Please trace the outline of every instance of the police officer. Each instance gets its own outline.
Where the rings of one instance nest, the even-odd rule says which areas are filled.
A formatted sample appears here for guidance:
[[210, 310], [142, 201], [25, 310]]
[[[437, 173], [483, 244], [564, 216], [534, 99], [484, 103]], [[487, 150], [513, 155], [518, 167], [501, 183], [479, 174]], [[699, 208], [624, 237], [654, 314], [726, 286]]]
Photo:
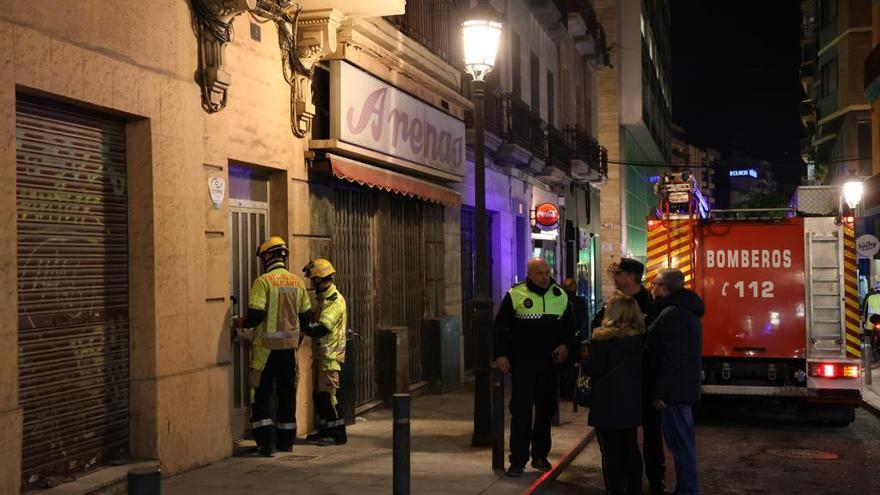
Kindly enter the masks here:
[[317, 303], [312, 323], [304, 330], [315, 341], [315, 356], [318, 366], [318, 379], [317, 390], [313, 397], [319, 417], [319, 431], [315, 434], [310, 435], [306, 438], [323, 446], [346, 444], [347, 438], [345, 420], [339, 397], [340, 379], [339, 374], [345, 359], [346, 341], [346, 301], [333, 282], [335, 270], [327, 259], [315, 259], [304, 267], [303, 271], [315, 290]]
[[528, 262], [527, 280], [512, 287], [504, 298], [495, 321], [494, 342], [495, 365], [504, 373], [511, 373], [512, 393], [510, 404], [511, 419], [509, 467], [505, 474], [514, 477], [521, 476], [530, 454], [533, 468], [543, 471], [549, 470], [551, 466], [547, 458], [551, 447], [550, 425], [556, 409], [557, 365], [565, 362], [572, 335], [572, 314], [568, 298], [564, 290], [551, 280], [549, 265], [541, 258], [534, 258]]
[[[282, 237], [273, 236], [261, 244], [257, 251], [264, 273], [254, 281], [250, 294], [249, 307], [246, 318], [236, 320], [236, 326], [241, 329], [255, 329], [240, 332], [241, 337], [252, 340], [252, 357], [250, 366], [251, 406], [251, 426], [260, 456], [272, 457], [273, 437], [277, 436], [277, 450], [291, 452], [296, 434], [296, 383], [297, 375], [296, 352], [300, 338], [300, 329], [308, 325], [311, 320], [311, 305], [304, 283], [286, 269], [289, 250]], [[271, 407], [273, 392], [277, 386], [277, 423], [273, 422]]]

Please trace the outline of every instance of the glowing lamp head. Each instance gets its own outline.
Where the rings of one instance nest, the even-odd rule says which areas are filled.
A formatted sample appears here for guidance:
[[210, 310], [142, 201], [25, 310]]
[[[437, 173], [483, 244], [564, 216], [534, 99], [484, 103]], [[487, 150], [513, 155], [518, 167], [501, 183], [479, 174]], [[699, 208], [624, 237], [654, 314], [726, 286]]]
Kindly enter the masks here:
[[851, 209], [855, 209], [862, 198], [864, 189], [862, 181], [850, 181], [843, 184], [843, 194], [845, 202]]
[[477, 7], [470, 12], [462, 23], [464, 55], [464, 62], [466, 70], [476, 81], [484, 81], [487, 74], [494, 68], [502, 28], [502, 24], [492, 9], [479, 3]]

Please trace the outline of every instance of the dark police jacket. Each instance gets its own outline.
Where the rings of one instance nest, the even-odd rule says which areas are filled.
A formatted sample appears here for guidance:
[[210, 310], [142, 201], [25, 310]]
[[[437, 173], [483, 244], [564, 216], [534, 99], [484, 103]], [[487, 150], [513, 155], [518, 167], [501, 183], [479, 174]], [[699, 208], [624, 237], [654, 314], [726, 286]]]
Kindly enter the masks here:
[[[550, 359], [554, 349], [561, 345], [573, 345], [572, 312], [568, 297], [564, 290], [553, 282], [548, 288], [542, 289], [527, 280], [512, 287], [505, 296], [495, 319], [493, 357], [505, 356], [510, 359], [529, 358]], [[516, 305], [513, 298], [517, 299]]]

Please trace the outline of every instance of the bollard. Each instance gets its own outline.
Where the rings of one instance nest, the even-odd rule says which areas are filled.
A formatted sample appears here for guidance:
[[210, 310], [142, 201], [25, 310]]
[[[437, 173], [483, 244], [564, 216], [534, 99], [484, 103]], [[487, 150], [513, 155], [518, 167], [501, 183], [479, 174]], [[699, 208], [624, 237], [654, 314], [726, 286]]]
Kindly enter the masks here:
[[127, 476], [127, 493], [130, 495], [161, 495], [161, 470], [157, 467], [144, 467], [129, 470]]
[[410, 394], [394, 394], [392, 399], [393, 407], [393, 495], [410, 495]]
[[504, 470], [504, 441], [505, 423], [504, 400], [504, 374], [497, 368], [493, 368], [492, 401], [492, 470]]

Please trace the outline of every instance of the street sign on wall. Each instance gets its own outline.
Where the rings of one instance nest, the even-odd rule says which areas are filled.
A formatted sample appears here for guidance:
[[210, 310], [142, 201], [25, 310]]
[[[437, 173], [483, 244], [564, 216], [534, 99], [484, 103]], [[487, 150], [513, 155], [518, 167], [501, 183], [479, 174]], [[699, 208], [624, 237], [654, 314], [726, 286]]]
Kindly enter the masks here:
[[873, 235], [867, 234], [859, 236], [856, 240], [856, 250], [859, 256], [867, 258], [871, 258], [880, 252], [880, 240]]

